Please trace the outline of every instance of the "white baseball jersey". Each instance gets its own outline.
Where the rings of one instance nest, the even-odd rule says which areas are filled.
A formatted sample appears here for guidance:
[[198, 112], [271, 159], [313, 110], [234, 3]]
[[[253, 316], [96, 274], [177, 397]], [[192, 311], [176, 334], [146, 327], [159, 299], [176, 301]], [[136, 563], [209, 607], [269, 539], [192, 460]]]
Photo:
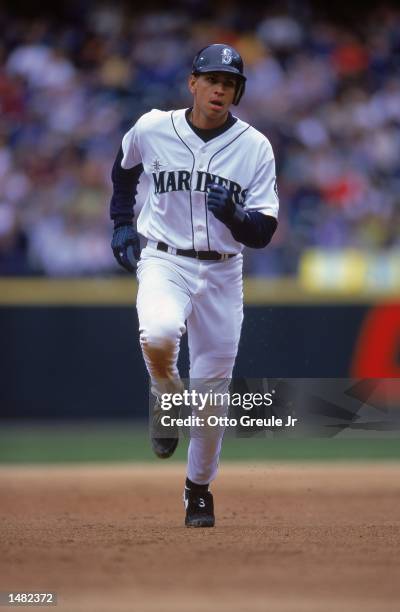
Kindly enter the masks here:
[[277, 218], [279, 205], [276, 189], [275, 162], [271, 145], [266, 137], [247, 123], [239, 119], [226, 131], [205, 143], [190, 127], [185, 116], [186, 109], [165, 112], [155, 109], [140, 117], [136, 123], [125, 135], [122, 142], [123, 158], [120, 166], [127, 170], [141, 163], [150, 185], [137, 221], [138, 231], [149, 240], [161, 241], [175, 248], [202, 251], [212, 250], [222, 253], [238, 253], [243, 250], [243, 245], [234, 239], [229, 229], [209, 212], [206, 204], [207, 186], [212, 183], [220, 184], [228, 188], [234, 202], [243, 206], [245, 211], [256, 211]]

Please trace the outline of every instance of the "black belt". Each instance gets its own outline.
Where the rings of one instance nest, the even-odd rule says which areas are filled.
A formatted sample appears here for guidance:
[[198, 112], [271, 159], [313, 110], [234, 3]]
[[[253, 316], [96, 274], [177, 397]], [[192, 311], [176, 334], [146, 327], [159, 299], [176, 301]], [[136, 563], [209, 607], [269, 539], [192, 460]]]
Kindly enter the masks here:
[[[232, 258], [237, 254], [222, 254], [216, 251], [196, 251], [193, 249], [186, 250], [182, 249], [173, 249], [174, 254], [198, 259], [201, 260], [222, 260]], [[161, 251], [165, 252], [169, 252], [170, 247], [166, 243], [162, 242], [158, 242], [156, 248]]]

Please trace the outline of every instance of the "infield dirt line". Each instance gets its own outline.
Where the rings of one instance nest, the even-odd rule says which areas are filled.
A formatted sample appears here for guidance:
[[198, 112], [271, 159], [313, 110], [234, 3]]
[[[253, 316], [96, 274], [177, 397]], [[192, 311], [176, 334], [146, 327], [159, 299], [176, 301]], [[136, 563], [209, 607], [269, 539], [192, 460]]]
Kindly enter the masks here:
[[[230, 488], [247, 477], [251, 477], [252, 482], [259, 485], [266, 479], [276, 488], [294, 490], [303, 488], [310, 484], [314, 485], [323, 484], [324, 489], [334, 488], [341, 491], [358, 491], [365, 488], [370, 492], [390, 489], [400, 492], [400, 462], [341, 462], [329, 463], [307, 462], [289, 463], [261, 462], [229, 462], [220, 466], [219, 474], [215, 482], [215, 486], [221, 484]], [[107, 486], [120, 486], [122, 480], [151, 481], [152, 476], [162, 479], [158, 486], [169, 487], [172, 480], [185, 479], [185, 463], [158, 464], [141, 463], [67, 464], [49, 465], [45, 464], [0, 466], [0, 478], [3, 485], [10, 481], [15, 483], [27, 480], [32, 483], [45, 480], [57, 487], [58, 481], [63, 487], [70, 478], [74, 481], [78, 477], [81, 482], [90, 479], [91, 485], [104, 484], [104, 478], [112, 477], [111, 481], [107, 479]]]

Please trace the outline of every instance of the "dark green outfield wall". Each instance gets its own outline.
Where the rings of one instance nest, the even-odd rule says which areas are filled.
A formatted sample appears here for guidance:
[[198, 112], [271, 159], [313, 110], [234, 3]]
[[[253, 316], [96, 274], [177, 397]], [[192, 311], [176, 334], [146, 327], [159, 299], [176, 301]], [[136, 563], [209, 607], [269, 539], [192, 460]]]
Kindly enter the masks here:
[[[130, 417], [134, 415], [143, 418], [147, 413], [147, 379], [138, 341], [136, 310], [127, 306], [55, 306], [51, 307], [3, 306], [0, 310], [1, 355], [0, 416], [6, 418]], [[371, 306], [365, 305], [333, 304], [329, 305], [295, 305], [247, 306], [235, 374], [239, 376], [259, 377], [349, 377], [354, 347], [363, 321]], [[187, 354], [185, 341], [181, 355], [181, 373], [187, 375]]]

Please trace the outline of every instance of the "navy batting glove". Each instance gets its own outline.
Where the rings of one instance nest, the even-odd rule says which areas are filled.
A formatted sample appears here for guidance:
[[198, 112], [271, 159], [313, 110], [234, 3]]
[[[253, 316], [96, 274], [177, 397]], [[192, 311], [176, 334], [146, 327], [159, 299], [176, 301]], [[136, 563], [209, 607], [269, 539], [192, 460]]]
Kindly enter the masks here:
[[228, 190], [226, 187], [216, 184], [211, 184], [208, 188], [207, 207], [210, 212], [212, 212], [217, 219], [224, 223], [228, 223], [232, 220], [235, 213], [235, 205], [231, 198]]
[[130, 272], [135, 272], [136, 268], [136, 261], [140, 259], [140, 242], [138, 234], [131, 224], [125, 225], [115, 228], [114, 231], [111, 246], [114, 255], [119, 264], [125, 269]]

